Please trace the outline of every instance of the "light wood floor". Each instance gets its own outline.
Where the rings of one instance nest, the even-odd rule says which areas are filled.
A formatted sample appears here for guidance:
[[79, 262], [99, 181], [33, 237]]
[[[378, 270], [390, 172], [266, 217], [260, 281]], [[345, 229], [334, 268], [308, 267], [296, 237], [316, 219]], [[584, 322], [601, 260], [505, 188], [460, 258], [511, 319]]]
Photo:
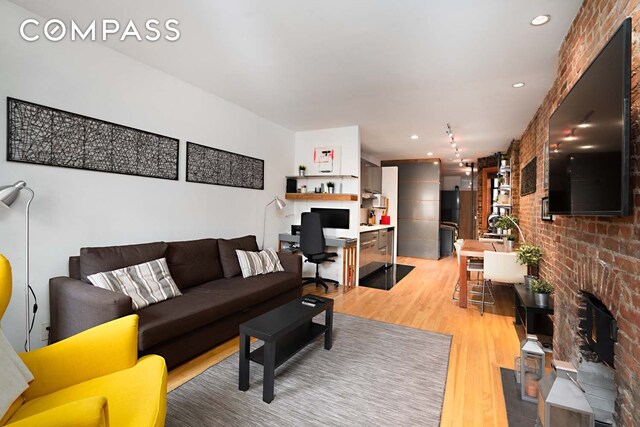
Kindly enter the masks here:
[[[479, 306], [473, 304], [467, 309], [460, 309], [451, 297], [457, 278], [457, 264], [454, 256], [438, 261], [399, 257], [398, 263], [416, 267], [405, 279], [389, 291], [359, 287], [344, 294], [341, 289], [325, 294], [335, 299], [334, 311], [348, 314], [453, 335], [441, 426], [506, 426], [507, 422], [500, 377], [500, 367], [513, 368], [514, 358], [519, 352], [519, 343], [522, 336], [522, 328], [513, 326], [512, 291], [506, 287], [496, 286], [497, 306], [485, 308], [485, 316], [480, 316]], [[238, 351], [238, 340], [234, 339], [169, 372], [169, 391], [189, 380], [213, 365]], [[306, 288], [307, 293], [321, 293], [310, 286]]]

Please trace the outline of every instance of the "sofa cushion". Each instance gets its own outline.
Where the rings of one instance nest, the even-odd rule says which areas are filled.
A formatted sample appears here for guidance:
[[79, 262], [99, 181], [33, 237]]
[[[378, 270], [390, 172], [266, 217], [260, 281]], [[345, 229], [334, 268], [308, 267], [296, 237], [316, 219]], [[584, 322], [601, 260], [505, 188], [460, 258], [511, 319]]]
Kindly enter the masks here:
[[217, 239], [208, 238], [198, 240], [173, 242], [169, 242], [166, 254], [167, 262], [172, 276], [179, 288], [184, 289], [189, 287], [218, 279], [223, 278], [223, 271], [221, 266]]
[[80, 253], [80, 266], [81, 280], [86, 281], [88, 276], [96, 273], [110, 271], [158, 259], [163, 258], [168, 244], [164, 242], [155, 242], [153, 243], [105, 247], [93, 247], [81, 248]]
[[137, 312], [139, 319], [139, 350], [143, 351], [158, 344], [182, 335], [226, 317], [237, 313], [301, 285], [298, 277], [295, 273], [279, 272], [245, 279], [241, 277], [222, 279], [195, 286], [184, 290], [183, 296], [162, 302], [142, 309]]
[[254, 251], [259, 251], [255, 235], [249, 235], [243, 237], [232, 239], [218, 239], [218, 244], [220, 255], [220, 259], [222, 266], [224, 277], [228, 279], [237, 276], [241, 275], [241, 270], [235, 250]]
[[107, 272], [103, 272], [88, 276], [88, 280], [95, 286], [127, 295], [131, 298], [133, 311], [182, 295], [170, 274], [165, 258], [156, 260]]

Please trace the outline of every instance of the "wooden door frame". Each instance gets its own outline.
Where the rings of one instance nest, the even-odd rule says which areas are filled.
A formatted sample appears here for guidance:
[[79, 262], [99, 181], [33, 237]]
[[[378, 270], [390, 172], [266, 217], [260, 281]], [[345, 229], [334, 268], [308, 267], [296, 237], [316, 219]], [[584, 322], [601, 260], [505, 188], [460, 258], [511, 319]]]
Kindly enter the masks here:
[[480, 227], [477, 227], [482, 231], [480, 232], [485, 232], [487, 229], [486, 221], [491, 210], [491, 206], [492, 202], [491, 197], [491, 185], [490, 181], [489, 174], [496, 173], [498, 172], [498, 166], [493, 166], [482, 169], [481, 179], [482, 191], [483, 191], [482, 198], [482, 216], [480, 219]]

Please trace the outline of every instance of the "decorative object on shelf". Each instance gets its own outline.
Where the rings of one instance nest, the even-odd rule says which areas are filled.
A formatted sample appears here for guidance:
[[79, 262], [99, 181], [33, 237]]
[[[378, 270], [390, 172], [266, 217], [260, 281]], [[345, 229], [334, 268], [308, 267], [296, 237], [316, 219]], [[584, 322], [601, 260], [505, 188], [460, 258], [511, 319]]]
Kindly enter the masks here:
[[543, 199], [542, 197], [541, 208], [541, 219], [544, 221], [553, 221], [553, 215], [549, 213], [549, 197], [544, 197]]
[[315, 147], [313, 153], [313, 162], [316, 168], [316, 173], [321, 175], [332, 174], [340, 174], [340, 151], [339, 147]]
[[549, 304], [549, 295], [553, 293], [554, 289], [553, 285], [543, 279], [539, 278], [536, 278], [531, 281], [530, 289], [534, 294], [536, 305], [543, 307], [547, 307]]
[[264, 249], [264, 243], [266, 227], [266, 217], [267, 209], [271, 204], [275, 204], [276, 208], [278, 211], [283, 210], [285, 206], [286, 208], [286, 203], [281, 199], [277, 196], [274, 196], [274, 197], [270, 202], [265, 205], [263, 223], [263, 229], [262, 238], [261, 249]]
[[307, 187], [306, 185], [302, 185], [300, 189], [300, 193], [304, 194], [307, 193]]
[[508, 166], [508, 159], [507, 155], [503, 153], [502, 155], [501, 153], [501, 167], [505, 167]]
[[[33, 292], [30, 283], [30, 236], [29, 219], [30, 205], [35, 195], [32, 189], [30, 189], [24, 181], [19, 181], [14, 184], [0, 187], [0, 205], [9, 210], [18, 197], [20, 192], [24, 190], [30, 193], [30, 197], [25, 206], [25, 286], [24, 290], [26, 319], [25, 328], [25, 351], [30, 351], [30, 334], [33, 322], [31, 318], [30, 292]], [[33, 320], [35, 320], [35, 315], [37, 308], [37, 303], [33, 307]]]
[[8, 97], [7, 102], [8, 125], [7, 130], [7, 160], [11, 161], [79, 169], [174, 180], [178, 180], [178, 166], [179, 140], [161, 135], [128, 127], [89, 117]]
[[532, 193], [535, 193], [536, 189], [537, 171], [537, 158], [535, 157], [522, 169], [521, 178], [521, 197]]
[[595, 425], [595, 419], [594, 412], [586, 397], [584, 388], [578, 381], [577, 371], [571, 363], [553, 360], [551, 371], [538, 382], [538, 396], [539, 402], [538, 419], [539, 425], [546, 427], [567, 426], [590, 427]]
[[315, 187], [314, 190], [315, 193], [318, 194], [322, 193], [322, 187]]
[[301, 164], [301, 165], [298, 166], [298, 173], [300, 177], [304, 177], [306, 174], [306, 166]]
[[329, 194], [333, 194], [335, 190], [335, 184], [332, 182], [327, 182], [326, 187], [327, 185], [328, 192]]
[[532, 402], [537, 402], [538, 392], [538, 382], [544, 376], [545, 360], [545, 354], [542, 346], [537, 339], [537, 335], [527, 335], [526, 339], [521, 342], [520, 367], [520, 387], [522, 400]]
[[186, 180], [190, 182], [262, 190], [264, 189], [264, 160], [238, 154], [191, 142], [187, 142]]
[[523, 243], [518, 247], [517, 252], [517, 258], [519, 262], [523, 265], [527, 265], [529, 275], [537, 276], [537, 272], [541, 259], [544, 254], [542, 250], [534, 245], [526, 243], [523, 237]]

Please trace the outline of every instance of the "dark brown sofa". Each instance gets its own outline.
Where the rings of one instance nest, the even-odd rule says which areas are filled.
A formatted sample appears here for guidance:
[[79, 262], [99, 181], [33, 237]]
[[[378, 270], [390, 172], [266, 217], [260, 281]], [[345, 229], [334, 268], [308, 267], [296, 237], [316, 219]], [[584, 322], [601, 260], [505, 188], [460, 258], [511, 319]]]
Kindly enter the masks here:
[[254, 235], [236, 239], [206, 239], [177, 242], [160, 242], [132, 245], [81, 249], [80, 255], [69, 258], [69, 277], [57, 277], [50, 280], [51, 338], [55, 342], [102, 323], [133, 313], [131, 297], [93, 286], [87, 280], [87, 275], [121, 268], [165, 257], [172, 276], [183, 295], [139, 310], [139, 328], [138, 347], [140, 355], [158, 354], [164, 357], [169, 369], [237, 335], [239, 324], [300, 296], [302, 263], [300, 255], [283, 253], [278, 255], [285, 271], [243, 279], [234, 249], [258, 250]]

